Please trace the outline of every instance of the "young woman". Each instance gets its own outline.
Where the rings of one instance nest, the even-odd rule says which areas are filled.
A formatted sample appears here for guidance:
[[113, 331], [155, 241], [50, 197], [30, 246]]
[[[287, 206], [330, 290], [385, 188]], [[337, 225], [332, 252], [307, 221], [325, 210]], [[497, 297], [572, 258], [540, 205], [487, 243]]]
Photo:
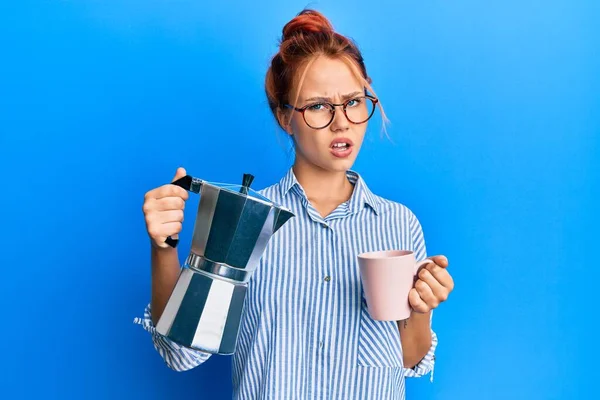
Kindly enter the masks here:
[[[266, 92], [270, 107], [279, 125], [292, 138], [295, 148], [295, 162], [281, 181], [261, 191], [264, 196], [291, 209], [295, 216], [274, 235], [249, 283], [245, 315], [241, 324], [237, 350], [233, 358], [233, 397], [243, 399], [404, 399], [404, 378], [432, 374], [437, 337], [431, 328], [431, 313], [453, 290], [453, 281], [447, 270], [448, 262], [444, 256], [430, 257], [434, 262], [421, 271], [408, 299], [414, 311], [403, 323], [375, 321], [370, 318], [363, 297], [356, 257], [360, 252], [387, 249], [412, 249], [418, 261], [426, 257], [424, 238], [418, 219], [406, 206], [374, 195], [359, 174], [351, 170], [362, 144], [368, 122], [378, 105], [360, 51], [349, 39], [335, 32], [327, 19], [317, 11], [305, 10], [285, 25], [279, 52], [274, 56], [266, 77]], [[178, 371], [188, 370], [206, 362], [211, 355], [179, 346], [156, 332], [154, 328], [177, 280], [180, 268], [176, 250], [164, 244], [166, 237], [180, 233], [187, 191], [167, 183], [146, 193], [143, 209], [152, 245], [152, 296], [143, 318], [136, 320], [150, 332], [156, 349], [170, 367]], [[174, 179], [184, 176], [186, 171], [179, 167]]]

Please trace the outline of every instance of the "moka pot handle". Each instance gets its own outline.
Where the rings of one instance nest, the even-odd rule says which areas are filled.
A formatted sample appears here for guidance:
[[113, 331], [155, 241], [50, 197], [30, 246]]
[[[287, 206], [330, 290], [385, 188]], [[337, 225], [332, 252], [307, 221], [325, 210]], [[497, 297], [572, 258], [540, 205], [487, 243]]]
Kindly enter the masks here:
[[[200, 193], [200, 189], [204, 181], [200, 179], [192, 177], [190, 174], [185, 176], [170, 183], [176, 185], [190, 192]], [[254, 179], [254, 175], [245, 173], [242, 180], [242, 185], [240, 191], [243, 195], [247, 195], [250, 187]], [[164, 241], [169, 245], [174, 248], [177, 246], [179, 239], [175, 239], [170, 236]]]
[[[170, 183], [179, 186], [188, 191], [191, 191], [192, 186], [192, 182], [194, 181], [193, 177], [191, 175], [187, 175], [172, 182]], [[170, 236], [168, 236], [165, 241], [168, 245], [174, 248], [176, 247], [179, 241], [179, 239], [175, 239]]]

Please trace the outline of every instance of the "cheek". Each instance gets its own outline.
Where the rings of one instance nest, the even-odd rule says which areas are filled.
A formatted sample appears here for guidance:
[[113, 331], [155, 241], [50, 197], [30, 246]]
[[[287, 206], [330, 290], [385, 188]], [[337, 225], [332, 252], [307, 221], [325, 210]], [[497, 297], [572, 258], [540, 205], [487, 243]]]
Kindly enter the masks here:
[[291, 121], [291, 125], [292, 133], [297, 137], [303, 136], [303, 129], [304, 125], [301, 116], [294, 116]]
[[328, 153], [328, 147], [330, 139], [325, 136], [323, 132], [311, 130], [309, 127], [295, 132], [296, 147], [306, 155], [319, 156]]
[[299, 147], [306, 151], [313, 151], [318, 145], [317, 141], [319, 137], [318, 132], [313, 130], [304, 123], [301, 118], [299, 119], [295, 117], [292, 121], [292, 131], [294, 135], [294, 139]]
[[294, 139], [296, 144], [296, 148], [300, 150], [306, 154], [310, 153], [314, 153], [318, 145], [314, 137], [310, 132], [295, 130], [294, 133]]
[[366, 125], [365, 127], [361, 127], [358, 129], [357, 130], [354, 137], [355, 137], [355, 144], [362, 145], [366, 132]]

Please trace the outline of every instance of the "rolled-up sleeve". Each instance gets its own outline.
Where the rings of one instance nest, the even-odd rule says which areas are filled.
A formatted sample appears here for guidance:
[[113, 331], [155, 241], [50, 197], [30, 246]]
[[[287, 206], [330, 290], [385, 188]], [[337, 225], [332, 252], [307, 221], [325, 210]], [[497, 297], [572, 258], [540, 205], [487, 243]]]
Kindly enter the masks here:
[[[438, 338], [432, 327], [431, 332], [431, 345], [426, 355], [418, 364], [411, 368], [405, 368], [404, 373], [406, 377], [421, 377], [429, 373], [430, 373], [430, 380], [433, 381], [433, 375], [435, 363], [435, 353], [438, 342]], [[411, 212], [410, 219], [410, 232], [412, 240], [413, 249], [417, 262], [427, 258], [427, 251], [423, 229], [417, 217]], [[432, 310], [430, 320], [430, 326], [433, 326], [433, 316], [434, 312]]]
[[404, 377], [421, 377], [430, 374], [430, 381], [433, 382], [433, 375], [435, 363], [435, 352], [437, 345], [438, 341], [437, 336], [433, 330], [431, 330], [432, 338], [431, 345], [427, 353], [423, 359], [412, 368], [404, 368]]
[[140, 325], [151, 334], [151, 339], [156, 350], [162, 358], [169, 368], [179, 372], [186, 371], [194, 368], [208, 360], [212, 354], [191, 349], [181, 346], [157, 332], [151, 317], [151, 306], [149, 303], [145, 308], [143, 318], [138, 317], [134, 318], [134, 323]]

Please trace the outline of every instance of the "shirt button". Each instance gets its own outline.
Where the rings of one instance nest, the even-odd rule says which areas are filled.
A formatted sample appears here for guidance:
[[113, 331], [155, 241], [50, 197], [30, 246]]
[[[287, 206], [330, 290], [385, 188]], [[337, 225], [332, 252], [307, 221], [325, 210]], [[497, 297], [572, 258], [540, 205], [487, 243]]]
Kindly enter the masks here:
[[321, 226], [324, 228], [328, 228], [328, 225], [325, 223], [321, 223]]
[[325, 277], [324, 280], [325, 282], [329, 282], [331, 281], [331, 277], [329, 275]]
[[321, 341], [319, 341], [319, 348], [321, 349], [323, 346], [323, 342]]

